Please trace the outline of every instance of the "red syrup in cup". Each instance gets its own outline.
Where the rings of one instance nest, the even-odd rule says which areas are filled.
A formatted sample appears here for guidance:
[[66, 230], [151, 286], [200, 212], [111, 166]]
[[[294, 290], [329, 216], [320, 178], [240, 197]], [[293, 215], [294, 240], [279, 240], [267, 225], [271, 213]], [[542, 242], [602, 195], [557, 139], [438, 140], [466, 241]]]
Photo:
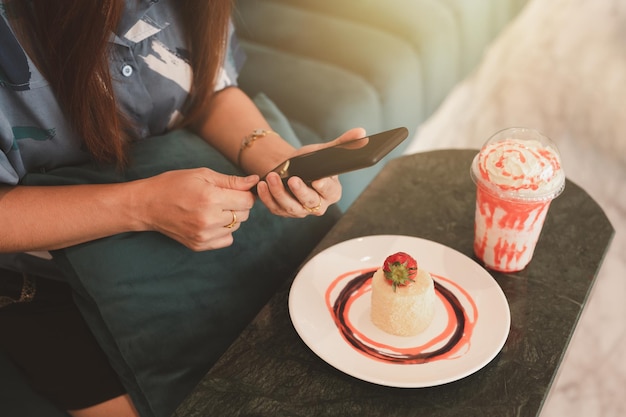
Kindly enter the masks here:
[[488, 268], [504, 272], [515, 272], [524, 268], [531, 260], [551, 201], [531, 203], [510, 202], [498, 198], [482, 187], [478, 185], [476, 197], [476, 209], [474, 251], [476, 255]]
[[536, 130], [525, 128], [510, 128], [498, 132], [488, 140], [472, 162], [471, 175], [477, 186], [476, 199], [474, 249], [476, 256], [490, 269], [508, 273], [520, 271], [526, 267], [531, 260], [545, 220], [551, 201], [563, 191], [565, 180], [557, 147], [551, 140]]

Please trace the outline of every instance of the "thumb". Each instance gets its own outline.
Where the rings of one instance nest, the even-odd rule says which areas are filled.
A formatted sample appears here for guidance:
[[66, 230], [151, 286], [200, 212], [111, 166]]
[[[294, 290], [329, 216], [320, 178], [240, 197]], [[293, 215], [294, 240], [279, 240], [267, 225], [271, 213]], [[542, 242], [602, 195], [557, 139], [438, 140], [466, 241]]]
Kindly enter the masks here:
[[359, 128], [353, 128], [345, 132], [333, 141], [336, 144], [356, 139], [362, 138], [366, 136], [366, 132], [364, 128], [357, 127]]
[[223, 188], [236, 190], [243, 191], [248, 191], [255, 185], [259, 182], [260, 178], [258, 175], [249, 175], [244, 177], [233, 175], [219, 175], [214, 178], [212, 182], [217, 186]]

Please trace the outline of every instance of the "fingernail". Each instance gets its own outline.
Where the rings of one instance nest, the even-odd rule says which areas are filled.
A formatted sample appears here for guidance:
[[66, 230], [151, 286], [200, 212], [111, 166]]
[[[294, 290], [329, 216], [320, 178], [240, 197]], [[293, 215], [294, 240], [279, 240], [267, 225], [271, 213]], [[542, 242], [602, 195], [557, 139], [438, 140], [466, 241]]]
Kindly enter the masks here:
[[276, 175], [269, 175], [266, 180], [267, 181], [272, 185], [277, 185], [280, 181], [279, 177]]
[[291, 189], [298, 190], [302, 188], [302, 182], [300, 181], [292, 181], [289, 185]]

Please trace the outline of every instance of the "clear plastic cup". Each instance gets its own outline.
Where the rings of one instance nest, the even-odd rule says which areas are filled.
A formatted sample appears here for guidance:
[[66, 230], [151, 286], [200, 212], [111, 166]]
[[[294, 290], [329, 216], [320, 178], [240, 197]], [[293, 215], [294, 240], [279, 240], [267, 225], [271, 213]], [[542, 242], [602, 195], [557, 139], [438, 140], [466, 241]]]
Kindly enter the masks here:
[[503, 272], [516, 272], [525, 268], [531, 260], [551, 202], [555, 198], [563, 191], [565, 184], [565, 177], [561, 164], [560, 154], [555, 144], [546, 136], [534, 129], [517, 127], [501, 130], [488, 139], [472, 162], [470, 174], [477, 187], [475, 218], [474, 252], [487, 268]]

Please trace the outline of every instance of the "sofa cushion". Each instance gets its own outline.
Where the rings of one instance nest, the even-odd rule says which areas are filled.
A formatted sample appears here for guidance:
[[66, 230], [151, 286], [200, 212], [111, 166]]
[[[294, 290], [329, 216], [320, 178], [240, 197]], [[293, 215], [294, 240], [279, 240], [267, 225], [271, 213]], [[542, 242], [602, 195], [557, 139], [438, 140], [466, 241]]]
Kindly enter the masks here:
[[[413, 117], [421, 117], [432, 112], [459, 78], [461, 49], [458, 25], [448, 6], [436, 0], [386, 1], [383, 8], [380, 2], [372, 1], [346, 2], [331, 0], [269, 0], [257, 1], [241, 0], [236, 4], [247, 22], [260, 16], [280, 23], [279, 30], [284, 31], [284, 27], [293, 27], [286, 36], [274, 35], [276, 25], [260, 28], [254, 31], [255, 37], [264, 43], [278, 44], [283, 48], [292, 48], [305, 56], [312, 53], [301, 39], [312, 32], [323, 55], [339, 65], [349, 68], [369, 81], [367, 73], [369, 69], [364, 61], [381, 61], [387, 65], [386, 78], [393, 78], [396, 70], [409, 56], [417, 62], [417, 71], [405, 68], [420, 85], [421, 89], [418, 94], [410, 92], [413, 97], [425, 100], [422, 113]], [[391, 41], [385, 41], [386, 47], [393, 49], [398, 44], [406, 44], [406, 52], [402, 54], [405, 59], [387, 58], [389, 52], [371, 48], [372, 42], [367, 38], [363, 38], [353, 29], [358, 26], [387, 37]], [[302, 21], [288, 22], [294, 10], [306, 16]], [[320, 30], [316, 31], [314, 26], [310, 26], [309, 19], [321, 20]], [[417, 124], [408, 127], [413, 129]], [[400, 124], [410, 124], [406, 121]]]
[[243, 21], [238, 28], [238, 34], [248, 59], [241, 72], [239, 81], [242, 88], [253, 96], [257, 91], [264, 91], [290, 119], [312, 127], [321, 138], [332, 139], [349, 128], [360, 126], [372, 133], [400, 126], [413, 125], [413, 120], [423, 113], [423, 87], [420, 76], [421, 64], [408, 43], [381, 30], [356, 22], [296, 8], [278, 5], [271, 2], [253, 3], [244, 2], [237, 15]]
[[[338, 67], [304, 57], [298, 56], [242, 40], [241, 43], [246, 52], [247, 57], [246, 64], [241, 72], [239, 80], [240, 86], [249, 94], [254, 96], [261, 92], [268, 96], [281, 109], [292, 124], [299, 123], [310, 128], [321, 141], [333, 139], [348, 125], [360, 126], [365, 119], [372, 129], [380, 129], [381, 122], [379, 98], [373, 88], [361, 78]], [[272, 73], [271, 82], [265, 78]], [[296, 95], [306, 97], [297, 99]], [[292, 105], [297, 101], [298, 106]]]
[[[421, 78], [423, 64], [411, 43], [400, 36], [372, 25], [346, 18], [338, 13], [324, 13], [304, 7], [270, 1], [240, 1], [235, 15], [239, 38], [248, 58], [240, 74], [239, 85], [253, 97], [259, 91], [266, 93], [285, 114], [298, 131], [304, 143], [331, 140], [351, 127], [364, 127], [369, 134], [402, 126], [413, 129], [422, 117], [425, 104], [424, 86]], [[344, 187], [340, 208], [346, 209], [377, 173], [384, 162], [402, 153], [402, 144], [376, 166], [340, 176]]]
[[[202, 252], [195, 252], [157, 232], [125, 233], [54, 251], [53, 256], [75, 291], [77, 304], [143, 416], [168, 417], [234, 339], [284, 281], [294, 274], [297, 268], [338, 217], [338, 210], [331, 208], [324, 217], [309, 217], [305, 219], [286, 219], [272, 215], [259, 201], [251, 212], [249, 221], [236, 233], [234, 245], [224, 249]], [[185, 131], [178, 131], [138, 142], [133, 146], [132, 166], [123, 173], [112, 167], [92, 164], [60, 168], [43, 173], [27, 174], [23, 185], [44, 185], [121, 182], [151, 176], [167, 170], [207, 166], [217, 171], [229, 174], [239, 174], [238, 170], [201, 139]]]

